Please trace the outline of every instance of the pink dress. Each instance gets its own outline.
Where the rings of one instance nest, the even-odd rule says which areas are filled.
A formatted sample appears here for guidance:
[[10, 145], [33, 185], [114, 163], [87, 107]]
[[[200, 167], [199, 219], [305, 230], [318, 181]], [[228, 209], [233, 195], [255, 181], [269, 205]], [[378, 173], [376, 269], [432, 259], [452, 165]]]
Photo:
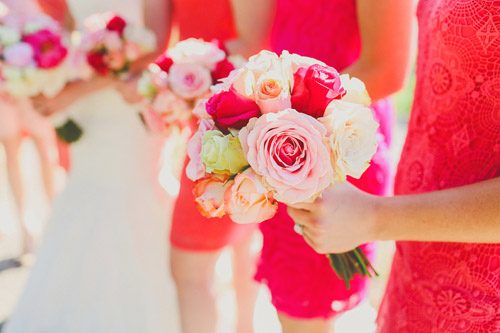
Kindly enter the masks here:
[[[500, 176], [500, 0], [421, 0], [418, 9], [420, 34], [415, 99], [406, 142], [397, 173], [395, 190], [396, 194], [412, 194], [438, 190], [460, 186]], [[398, 242], [391, 275], [378, 319], [379, 331], [384, 333], [449, 332], [487, 333], [500, 332], [500, 244], [474, 244], [423, 242]]]
[[[264, 238], [262, 254], [256, 279], [268, 285], [272, 295], [272, 301], [278, 311], [296, 318], [327, 318], [351, 308], [358, 304], [366, 295], [367, 279], [357, 276], [353, 282], [350, 290], [346, 290], [344, 282], [338, 279], [330, 266], [326, 256], [318, 254], [309, 247], [302, 237], [293, 231], [294, 221], [287, 215], [285, 205], [280, 205], [278, 213], [274, 218], [260, 225]], [[357, 21], [355, 0], [317, 0], [313, 2], [306, 0], [278, 0], [275, 20], [271, 37], [272, 50], [279, 53], [284, 50], [319, 59], [341, 71], [357, 60], [360, 55], [361, 44]], [[393, 111], [389, 101], [383, 100], [373, 106], [374, 115], [381, 125], [379, 133], [379, 149], [370, 167], [360, 180], [349, 179], [352, 183], [366, 191], [378, 195], [385, 195], [391, 186], [390, 168], [388, 156], [393, 120]], [[373, 244], [364, 246], [364, 251], [369, 257], [373, 257]]]

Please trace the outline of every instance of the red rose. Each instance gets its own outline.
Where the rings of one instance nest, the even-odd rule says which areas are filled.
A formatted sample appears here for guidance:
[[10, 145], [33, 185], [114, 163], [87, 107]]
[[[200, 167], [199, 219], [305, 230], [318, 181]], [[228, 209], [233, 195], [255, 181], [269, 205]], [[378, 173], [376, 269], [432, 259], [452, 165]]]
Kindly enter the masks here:
[[215, 68], [211, 73], [214, 85], [220, 79], [227, 77], [231, 71], [235, 69], [234, 65], [229, 61], [228, 62], [227, 58], [220, 61], [216, 64]]
[[155, 60], [155, 64], [159, 66], [161, 70], [167, 73], [168, 73], [169, 70], [173, 63], [173, 60], [168, 56], [166, 52], [161, 55]]
[[207, 113], [212, 116], [217, 127], [221, 129], [225, 134], [229, 133], [228, 128], [240, 129], [247, 125], [250, 118], [259, 117], [261, 113], [258, 106], [255, 102], [240, 94], [233, 89], [228, 90], [230, 91], [221, 91], [217, 93], [208, 100], [206, 104]]
[[106, 29], [110, 31], [114, 31], [118, 32], [121, 37], [123, 34], [123, 32], [126, 26], [126, 21], [122, 18], [119, 16], [115, 16], [109, 20], [106, 26]]
[[309, 115], [315, 118], [322, 117], [328, 104], [333, 100], [342, 98], [346, 93], [341, 84], [339, 73], [332, 67], [315, 64], [307, 68], [300, 67], [294, 75], [294, 84], [291, 99], [292, 108], [298, 111]]
[[87, 56], [87, 60], [90, 66], [99, 74], [104, 76], [105, 75], [109, 72], [109, 68], [105, 61], [105, 56], [107, 55], [103, 52], [92, 52], [94, 53], [89, 53]]

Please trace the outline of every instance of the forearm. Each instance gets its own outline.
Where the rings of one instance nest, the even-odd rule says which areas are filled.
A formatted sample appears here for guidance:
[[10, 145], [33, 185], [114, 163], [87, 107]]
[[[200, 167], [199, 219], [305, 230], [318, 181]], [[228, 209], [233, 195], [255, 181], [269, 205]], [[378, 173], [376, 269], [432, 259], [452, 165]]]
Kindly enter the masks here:
[[500, 177], [494, 179], [462, 187], [451, 189], [420, 194], [387, 198], [377, 198], [376, 239], [383, 240], [434, 241], [476, 243], [500, 243]]

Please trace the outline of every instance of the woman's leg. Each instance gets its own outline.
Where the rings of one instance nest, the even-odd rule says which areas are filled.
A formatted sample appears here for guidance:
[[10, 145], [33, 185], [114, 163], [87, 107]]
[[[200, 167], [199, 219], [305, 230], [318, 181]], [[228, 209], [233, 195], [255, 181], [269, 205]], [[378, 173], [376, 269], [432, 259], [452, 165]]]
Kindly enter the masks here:
[[171, 270], [173, 278], [177, 288], [177, 294], [181, 321], [182, 333], [215, 333], [217, 326], [217, 314], [215, 284], [215, 265], [222, 251], [202, 252], [188, 251], [172, 247], [171, 252]]
[[16, 202], [18, 217], [18, 223], [21, 231], [22, 239], [22, 254], [26, 254], [32, 252], [32, 238], [24, 222], [24, 196], [22, 176], [19, 161], [19, 152], [21, 147], [22, 135], [20, 134], [2, 140], [5, 148], [7, 163], [8, 178], [14, 198]]
[[334, 321], [325, 319], [301, 319], [293, 318], [282, 313], [278, 312], [278, 316], [281, 324], [283, 333], [301, 333], [305, 332], [310, 333], [334, 333]]
[[259, 285], [254, 279], [256, 268], [256, 261], [257, 253], [252, 248], [254, 237], [254, 232], [250, 236], [246, 237], [238, 243], [233, 246], [233, 258], [232, 262], [233, 268], [233, 278], [236, 296], [237, 306], [237, 333], [253, 333], [253, 329], [254, 309], [259, 289]]
[[51, 137], [52, 136], [45, 137], [41, 137], [33, 136], [34, 142], [39, 154], [43, 180], [45, 192], [50, 203], [54, 197], [55, 191], [54, 189], [55, 185], [54, 179], [55, 167], [57, 163], [55, 153], [55, 143]]

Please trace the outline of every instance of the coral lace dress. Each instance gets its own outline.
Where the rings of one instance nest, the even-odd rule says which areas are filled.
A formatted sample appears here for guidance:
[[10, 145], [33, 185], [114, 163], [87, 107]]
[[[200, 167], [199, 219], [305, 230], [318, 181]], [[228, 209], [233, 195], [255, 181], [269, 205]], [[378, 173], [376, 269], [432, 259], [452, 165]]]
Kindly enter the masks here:
[[[411, 194], [433, 191], [465, 185], [500, 176], [500, 0], [421, 0], [418, 9], [420, 34], [415, 99], [406, 142], [397, 173], [395, 194]], [[398, 242], [390, 279], [378, 319], [380, 332], [397, 333], [430, 332], [464, 332], [473, 333], [500, 332], [500, 244], [472, 244], [428, 242]], [[469, 226], [474, 229], [474, 220]]]

